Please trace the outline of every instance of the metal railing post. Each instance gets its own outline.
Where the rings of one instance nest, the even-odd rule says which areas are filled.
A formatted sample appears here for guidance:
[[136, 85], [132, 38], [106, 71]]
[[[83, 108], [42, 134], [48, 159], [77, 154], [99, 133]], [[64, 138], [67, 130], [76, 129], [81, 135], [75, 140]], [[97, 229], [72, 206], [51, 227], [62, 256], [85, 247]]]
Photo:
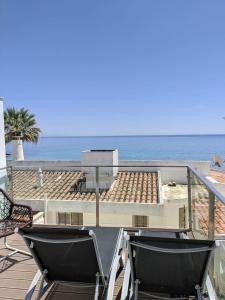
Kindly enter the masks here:
[[193, 223], [192, 214], [192, 198], [191, 181], [191, 172], [188, 166], [187, 169], [187, 173], [188, 189], [188, 214], [189, 226], [189, 230], [192, 230], [192, 221]]
[[208, 237], [210, 240], [214, 240], [215, 236], [215, 195], [211, 191], [207, 191], [209, 192], [209, 206], [208, 223]]
[[100, 226], [99, 217], [99, 200], [100, 196], [99, 191], [99, 168], [97, 165], [95, 169], [96, 173], [95, 175], [96, 183], [96, 227], [99, 227]]
[[13, 187], [13, 166], [10, 166], [10, 171], [11, 175], [10, 180], [11, 180], [10, 187], [10, 195], [12, 199], [14, 198]]
[[45, 193], [44, 196], [44, 224], [48, 224], [48, 200], [47, 193]]

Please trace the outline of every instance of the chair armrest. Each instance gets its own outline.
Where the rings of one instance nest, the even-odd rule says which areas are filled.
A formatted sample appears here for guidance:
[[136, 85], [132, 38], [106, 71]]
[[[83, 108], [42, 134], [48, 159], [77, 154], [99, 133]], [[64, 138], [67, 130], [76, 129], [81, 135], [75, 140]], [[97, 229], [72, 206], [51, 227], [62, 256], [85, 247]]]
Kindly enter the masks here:
[[23, 223], [26, 223], [23, 225], [32, 225], [33, 217], [32, 208], [28, 206], [24, 205], [17, 204], [13, 204], [12, 210], [11, 212], [10, 219]]

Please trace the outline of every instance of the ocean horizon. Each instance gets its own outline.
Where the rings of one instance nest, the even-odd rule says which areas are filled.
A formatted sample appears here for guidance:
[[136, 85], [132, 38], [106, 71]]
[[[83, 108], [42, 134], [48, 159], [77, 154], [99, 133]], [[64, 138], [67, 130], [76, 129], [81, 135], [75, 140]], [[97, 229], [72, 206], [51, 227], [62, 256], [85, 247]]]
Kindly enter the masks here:
[[[81, 151], [91, 149], [119, 149], [119, 160], [207, 160], [211, 161], [214, 154], [218, 154], [223, 158], [225, 158], [225, 134], [187, 134], [183, 135], [179, 134], [177, 135], [134, 135], [90, 136], [41, 136], [37, 144], [28, 143], [24, 143], [24, 152], [26, 160], [80, 160]], [[12, 153], [11, 144], [7, 144], [6, 148], [8, 153]]]

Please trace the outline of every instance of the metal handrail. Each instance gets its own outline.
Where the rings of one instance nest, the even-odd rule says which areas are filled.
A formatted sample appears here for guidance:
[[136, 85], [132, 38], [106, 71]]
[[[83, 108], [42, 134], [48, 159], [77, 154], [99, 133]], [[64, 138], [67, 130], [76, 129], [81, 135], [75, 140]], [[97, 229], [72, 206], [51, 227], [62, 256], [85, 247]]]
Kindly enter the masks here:
[[33, 165], [21, 166], [23, 165], [13, 166], [14, 165], [6, 167], [9, 168], [11, 168], [10, 167], [18, 169], [21, 168], [39, 168], [37, 167], [46, 168], [71, 168], [75, 167], [79, 168], [86, 167], [90, 167], [97, 168], [95, 167], [103, 168], [107, 167], [130, 168], [130, 167], [135, 168], [141, 167], [146, 168], [161, 168], [159, 167], [166, 168], [187, 168], [190, 166], [186, 165], [147, 165], [149, 166], [141, 165], [83, 165], [79, 164], [81, 165], [64, 165], [66, 166], [60, 165], [54, 165], [50, 166], [46, 165], [46, 166]]
[[2, 170], [12, 169], [14, 167], [12, 166], [8, 166], [0, 168], [0, 172]]

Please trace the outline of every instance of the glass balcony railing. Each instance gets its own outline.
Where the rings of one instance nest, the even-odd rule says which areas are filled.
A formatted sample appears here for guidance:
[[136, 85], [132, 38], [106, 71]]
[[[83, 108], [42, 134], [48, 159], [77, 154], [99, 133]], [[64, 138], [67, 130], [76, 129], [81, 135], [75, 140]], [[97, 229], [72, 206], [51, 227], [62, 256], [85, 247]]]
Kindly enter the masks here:
[[13, 168], [11, 179], [12, 193], [15, 200], [32, 206], [35, 211], [45, 211], [45, 223], [50, 224], [112, 226], [122, 227], [137, 228], [146, 227], [150, 228], [179, 229], [189, 229], [188, 210], [187, 167], [149, 166], [142, 166], [138, 165], [128, 166], [124, 166], [71, 166], [46, 168], [28, 167]]
[[49, 224], [87, 226], [93, 225], [102, 226], [122, 227], [135, 229], [146, 228], [156, 228], [170, 230], [188, 230], [191, 238], [200, 239], [210, 239], [217, 240], [217, 246], [211, 268], [210, 277], [212, 286], [217, 295], [217, 299], [224, 299], [225, 291], [225, 199], [206, 178], [194, 168], [187, 166], [164, 166], [160, 165], [148, 166], [135, 163], [133, 165], [105, 166], [86, 166], [82, 165], [66, 166], [56, 166], [30, 167], [7, 168], [6, 177], [6, 187], [8, 192], [16, 201], [26, 204], [31, 205], [34, 211], [44, 211], [44, 223]]
[[200, 239], [207, 239], [209, 235], [209, 203], [210, 193], [205, 184], [201, 181], [199, 177], [194, 174], [193, 172], [189, 171], [190, 181], [189, 190], [190, 188], [190, 204], [191, 210], [190, 214], [192, 218], [191, 217], [190, 223], [191, 221], [191, 226], [190, 226], [195, 237], [195, 238]]
[[189, 201], [191, 204], [191, 221], [192, 219], [191, 229], [193, 234], [196, 239], [211, 239], [217, 241], [217, 246], [215, 252], [214, 258], [211, 265], [210, 279], [217, 296], [217, 299], [225, 299], [225, 199], [214, 187], [210, 182], [197, 171], [188, 167], [190, 197]]
[[214, 232], [215, 238], [217, 241], [217, 247], [215, 252], [214, 261], [214, 275], [215, 289], [218, 296], [218, 299], [225, 299], [225, 203], [220, 200], [219, 198], [215, 197], [214, 223]]

